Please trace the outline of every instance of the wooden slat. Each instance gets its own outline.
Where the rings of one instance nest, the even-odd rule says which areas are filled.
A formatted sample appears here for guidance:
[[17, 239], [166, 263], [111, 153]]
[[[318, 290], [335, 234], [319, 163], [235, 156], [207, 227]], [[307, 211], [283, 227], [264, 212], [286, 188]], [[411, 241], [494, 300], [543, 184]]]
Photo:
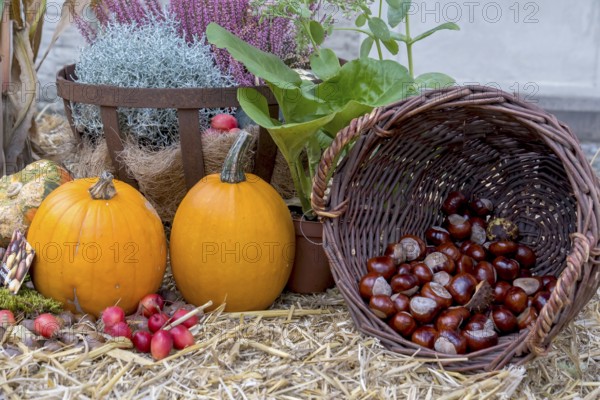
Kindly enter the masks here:
[[205, 172], [199, 120], [198, 109], [178, 109], [179, 128], [182, 159], [186, 186], [189, 191], [197, 182], [205, 176]]
[[136, 181], [129, 177], [126, 166], [122, 163], [118, 157], [120, 153], [124, 150], [124, 147], [118, 121], [117, 107], [113, 107], [101, 106], [101, 117], [104, 129], [104, 133], [107, 143], [108, 150], [113, 164], [117, 170], [117, 175], [118, 179], [131, 185], [136, 188], [138, 187]]
[[[270, 182], [273, 174], [277, 151], [277, 147], [267, 130], [261, 127], [259, 133], [256, 156], [255, 155], [254, 173], [267, 182]], [[278, 118], [279, 108], [277, 105], [269, 105], [270, 116], [273, 118]]]

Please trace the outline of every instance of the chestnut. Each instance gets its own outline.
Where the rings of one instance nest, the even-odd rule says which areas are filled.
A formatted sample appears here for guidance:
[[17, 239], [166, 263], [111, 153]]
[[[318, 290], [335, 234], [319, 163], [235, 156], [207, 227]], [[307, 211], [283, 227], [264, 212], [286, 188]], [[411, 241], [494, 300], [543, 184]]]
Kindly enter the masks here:
[[534, 252], [531, 248], [526, 245], [522, 244], [518, 244], [516, 252], [514, 258], [520, 265], [523, 268], [529, 269], [535, 266], [537, 258]]
[[491, 214], [494, 208], [491, 200], [484, 198], [475, 198], [469, 202], [468, 206], [472, 213], [480, 217], [484, 217]]
[[433, 299], [421, 296], [415, 296], [411, 298], [409, 308], [412, 315], [416, 321], [422, 324], [426, 324], [432, 322], [436, 317], [440, 311], [440, 307], [438, 303]]
[[427, 297], [433, 299], [439, 305], [441, 309], [446, 309], [452, 305], [453, 297], [441, 284], [433, 282], [428, 282], [423, 285], [420, 292], [421, 296]]
[[423, 262], [434, 273], [442, 271], [445, 271], [451, 274], [455, 271], [455, 263], [450, 257], [443, 253], [439, 252], [434, 252], [426, 257]]
[[435, 322], [435, 326], [438, 331], [444, 329], [457, 330], [463, 322], [463, 316], [461, 311], [456, 309], [448, 309], [443, 311], [437, 318]]
[[396, 274], [396, 264], [392, 258], [388, 256], [377, 256], [379, 257], [374, 257], [367, 260], [367, 272], [374, 272], [379, 274], [387, 280], [389, 280], [392, 276]]
[[466, 308], [463, 306], [453, 306], [449, 308], [448, 307], [448, 311], [451, 311], [461, 316], [463, 321], [463, 324], [466, 323], [471, 316], [471, 312]]
[[515, 314], [519, 314], [524, 311], [527, 306], [528, 297], [526, 292], [521, 288], [516, 286], [512, 286], [507, 292], [504, 302], [504, 306], [509, 310]]
[[456, 262], [462, 254], [461, 252], [453, 243], [449, 242], [446, 242], [441, 244], [436, 247], [437, 251], [438, 251], [446, 255], [451, 259]]
[[520, 330], [530, 327], [532, 325], [534, 325], [537, 319], [538, 315], [537, 311], [532, 307], [528, 307], [521, 313], [518, 315], [517, 320], [518, 326]]
[[537, 311], [539, 313], [549, 300], [552, 294], [548, 291], [541, 291], [535, 294], [532, 301], [533, 306]]
[[394, 294], [390, 297], [392, 301], [397, 312], [408, 311], [409, 309], [410, 298], [407, 296], [399, 293], [395, 293], [397, 294]]
[[466, 273], [473, 274], [474, 272], [474, 262], [472, 258], [466, 255], [462, 255], [455, 264], [456, 266], [456, 272], [459, 273]]
[[369, 303], [369, 307], [372, 311], [377, 317], [382, 319], [386, 319], [396, 313], [396, 309], [393, 302], [389, 296], [383, 295], [375, 295], [371, 297]]
[[423, 258], [425, 254], [426, 249], [426, 245], [424, 241], [420, 238], [414, 235], [405, 235], [400, 238], [399, 243], [403, 246], [406, 256], [406, 261], [411, 261]]
[[497, 278], [496, 271], [492, 264], [486, 261], [480, 261], [475, 267], [474, 273], [475, 279], [479, 282], [486, 280], [490, 285], [494, 286], [496, 282]]
[[459, 274], [453, 277], [447, 287], [455, 302], [461, 305], [467, 304], [471, 299], [475, 290], [477, 285], [477, 281], [471, 274]]
[[419, 284], [418, 278], [413, 274], [401, 274], [393, 276], [390, 282], [390, 285], [393, 293], [400, 293], [405, 295], [410, 296], [417, 292], [419, 288], [418, 284]]
[[532, 277], [533, 275], [531, 271], [532, 270], [524, 269], [520, 269], [519, 272], [519, 277], [522, 278], [528, 277]]
[[517, 239], [519, 235], [519, 229], [515, 223], [505, 218], [494, 218], [489, 222], [486, 230], [487, 236], [489, 241], [506, 240], [511, 240], [513, 241]]
[[470, 220], [472, 225], [471, 234], [469, 240], [474, 243], [480, 244], [484, 244], [486, 242], [487, 238], [486, 230], [485, 225], [475, 224], [475, 221], [480, 220], [479, 218], [471, 218]]
[[518, 248], [517, 243], [507, 240], [501, 240], [497, 241], [491, 242], [488, 249], [493, 255], [498, 256], [504, 256], [509, 257], [515, 254]]
[[485, 315], [481, 313], [476, 313], [471, 316], [465, 325], [464, 329], [467, 331], [488, 330], [493, 330], [494, 326], [493, 321]]
[[496, 330], [502, 333], [512, 333], [518, 329], [518, 322], [516, 317], [511, 311], [506, 308], [502, 306], [498, 306], [492, 311], [491, 316], [493, 322]]
[[557, 278], [554, 276], [550, 275], [546, 275], [541, 277], [543, 286], [547, 291], [552, 292], [557, 282]]
[[415, 330], [412, 334], [411, 339], [412, 342], [426, 348], [433, 349], [435, 341], [438, 336], [438, 331], [434, 328], [430, 326], [421, 326]]
[[541, 280], [537, 277], [522, 277], [514, 280], [512, 285], [515, 287], [519, 287], [524, 290], [527, 295], [531, 296], [538, 292], [538, 291], [542, 289], [542, 284]]
[[412, 265], [407, 263], [404, 263], [399, 265], [396, 271], [396, 275], [404, 274], [408, 274], [412, 273], [413, 266]]
[[465, 354], [467, 350], [467, 341], [465, 337], [454, 330], [444, 329], [446, 330], [440, 330], [437, 338], [434, 343], [434, 349], [439, 352], [447, 354]]
[[450, 192], [444, 201], [441, 208], [442, 212], [447, 215], [460, 213], [464, 210], [467, 205], [467, 199], [465, 195], [459, 191]]
[[470, 238], [472, 229], [471, 223], [468, 219], [463, 216], [456, 214], [450, 214], [446, 219], [446, 226], [450, 236], [456, 240], [462, 240]]
[[434, 274], [432, 282], [436, 282], [445, 287], [449, 284], [452, 278], [450, 274], [445, 271], [441, 271]]
[[412, 273], [418, 278], [419, 284], [421, 286], [428, 282], [431, 282], [433, 279], [433, 273], [431, 269], [423, 262], [419, 262], [419, 263], [412, 265]]
[[498, 344], [498, 335], [495, 331], [488, 329], [484, 329], [480, 330], [468, 330], [463, 332], [463, 336], [464, 336], [467, 342], [467, 346], [470, 352], [474, 352], [492, 347]]
[[425, 257], [430, 254], [437, 251], [435, 246], [432, 246], [428, 245], [427, 247], [426, 245]]
[[496, 284], [493, 288], [493, 297], [494, 295], [493, 302], [496, 304], [503, 304], [506, 297], [506, 295], [508, 291], [512, 286], [507, 282], [501, 281], [496, 283]]
[[391, 258], [396, 266], [405, 262], [407, 257], [403, 245], [400, 243], [390, 243], [386, 248], [384, 255]]
[[500, 279], [506, 281], [512, 281], [519, 276], [519, 265], [515, 260], [509, 259], [503, 256], [500, 256], [495, 258], [492, 262], [492, 264], [496, 270], [497, 276]]
[[425, 233], [426, 241], [431, 244], [436, 246], [442, 243], [446, 242], [450, 242], [451, 240], [449, 232], [445, 229], [439, 226], [433, 226], [428, 228]]
[[469, 242], [469, 243], [462, 251], [462, 245], [461, 247], [461, 251], [476, 261], [482, 261], [486, 259], [487, 253], [486, 249], [481, 245], [473, 242]]
[[398, 312], [390, 319], [388, 323], [391, 328], [405, 338], [409, 338], [417, 328], [417, 324], [413, 317], [409, 313], [405, 312]]
[[362, 298], [368, 300], [375, 294], [384, 294], [391, 295], [391, 288], [386, 279], [377, 273], [368, 273], [362, 277], [359, 283], [359, 292]]

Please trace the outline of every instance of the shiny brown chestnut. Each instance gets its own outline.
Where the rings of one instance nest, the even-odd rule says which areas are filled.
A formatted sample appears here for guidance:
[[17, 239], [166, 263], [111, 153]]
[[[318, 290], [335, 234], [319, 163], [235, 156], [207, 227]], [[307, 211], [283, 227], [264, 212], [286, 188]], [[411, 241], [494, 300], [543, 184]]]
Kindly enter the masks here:
[[445, 271], [441, 271], [434, 274], [432, 282], [435, 282], [440, 284], [445, 287], [449, 284], [452, 278], [450, 274]]
[[387, 246], [384, 255], [390, 257], [393, 261], [396, 266], [405, 262], [406, 262], [406, 252], [403, 245], [399, 243], [392, 243]]
[[528, 296], [532, 296], [543, 288], [541, 279], [537, 277], [520, 277], [513, 281], [513, 287], [519, 287], [525, 291]]
[[421, 286], [428, 282], [431, 282], [433, 279], [433, 272], [425, 263], [421, 262], [412, 266], [412, 273], [418, 278], [419, 284]]
[[448, 256], [441, 252], [435, 252], [426, 256], [423, 262], [434, 273], [442, 271], [445, 271], [451, 274], [455, 271], [455, 264], [453, 260]]
[[405, 235], [400, 238], [399, 242], [403, 247], [405, 251], [407, 261], [411, 261], [423, 258], [425, 254], [426, 248], [426, 243], [420, 238], [414, 235]]
[[493, 294], [494, 298], [493, 300], [494, 304], [503, 304], [506, 297], [506, 295], [508, 291], [512, 286], [509, 282], [501, 281], [496, 283], [496, 284], [493, 288]]
[[543, 286], [547, 291], [552, 292], [557, 282], [557, 278], [554, 276], [550, 275], [546, 275], [541, 277]]
[[459, 274], [453, 277], [449, 284], [448, 283], [447, 289], [450, 293], [457, 304], [462, 305], [467, 304], [471, 299], [476, 288], [477, 284], [476, 278], [471, 275], [462, 273], [464, 274]]
[[376, 273], [368, 273], [362, 277], [359, 283], [359, 293], [363, 299], [368, 300], [373, 296], [374, 288], [376, 293], [377, 294], [385, 294], [389, 295], [392, 293], [391, 288], [387, 281], [380, 275]]
[[534, 307], [527, 307], [524, 311], [520, 313], [517, 319], [518, 326], [520, 330], [527, 328], [535, 324], [536, 320], [537, 320], [538, 314]]
[[383, 295], [375, 295], [371, 297], [369, 303], [369, 307], [371, 310], [378, 318], [385, 319], [393, 315], [397, 312], [393, 302], [389, 296]]
[[392, 301], [397, 312], [407, 311], [409, 310], [410, 298], [407, 296], [399, 293], [395, 293], [397, 294], [394, 294], [390, 297]]
[[450, 235], [448, 231], [442, 227], [438, 226], [433, 226], [428, 228], [425, 233], [426, 241], [431, 244], [436, 246], [442, 243], [451, 241]]
[[494, 325], [492, 320], [484, 314], [476, 313], [470, 317], [465, 325], [464, 329], [472, 331], [483, 330], [487, 330], [494, 329]]
[[536, 262], [537, 262], [537, 258], [534, 251], [528, 246], [523, 244], [519, 244], [515, 253], [514, 258], [519, 263], [522, 268], [529, 269], [535, 266]]
[[425, 257], [430, 254], [437, 251], [435, 246], [432, 246], [428, 245], [427, 247], [426, 245]]
[[[478, 244], [473, 242], [470, 242], [468, 246], [465, 246], [463, 253], [467, 255], [476, 261], [481, 261], [485, 260], [487, 256], [487, 252], [483, 245]], [[462, 250], [462, 245], [461, 248]]]
[[471, 234], [472, 228], [472, 224], [468, 219], [461, 215], [456, 214], [452, 214], [447, 217], [445, 222], [446, 228], [453, 239], [458, 240], [463, 240], [469, 238]]
[[462, 212], [466, 208], [468, 200], [466, 196], [462, 192], [458, 191], [450, 192], [444, 201], [441, 208], [442, 212], [447, 215], [456, 214]]
[[466, 338], [455, 330], [450, 330], [446, 329], [444, 330], [440, 330], [438, 337], [435, 341], [434, 345], [434, 349], [439, 352], [447, 354], [465, 354], [467, 350], [467, 342]]
[[496, 284], [497, 278], [496, 271], [492, 264], [486, 261], [479, 261], [475, 267], [474, 274], [473, 274], [478, 282], [486, 280], [492, 287]]
[[532, 301], [533, 306], [537, 311], [539, 313], [549, 300], [552, 294], [548, 291], [541, 291], [535, 294]]
[[461, 252], [453, 243], [449, 242], [445, 242], [437, 246], [436, 249], [440, 252], [447, 255], [450, 258], [454, 261], [457, 261], [462, 254]]
[[519, 276], [519, 264], [515, 260], [509, 259], [503, 256], [500, 256], [495, 258], [492, 262], [492, 264], [496, 270], [497, 275], [498, 279], [506, 281], [512, 281]]
[[466, 307], [460, 306], [453, 306], [449, 308], [448, 307], [448, 311], [451, 311], [461, 316], [463, 321], [463, 325], [466, 323], [471, 316], [471, 311], [469, 311]]
[[421, 326], [415, 330], [412, 334], [411, 339], [412, 342], [426, 348], [433, 349], [435, 341], [438, 336], [438, 331], [434, 328], [430, 326]]
[[390, 281], [390, 285], [393, 293], [400, 293], [405, 295], [410, 296], [417, 292], [419, 288], [418, 284], [419, 284], [418, 278], [413, 274], [401, 274], [393, 276]]
[[[487, 239], [485, 224], [480, 218], [476, 217], [472, 217], [470, 220], [472, 225], [471, 235], [469, 239], [471, 242], [483, 245]], [[483, 225], [479, 225], [478, 221], [482, 221]]]
[[432, 322], [436, 318], [440, 311], [440, 308], [438, 304], [435, 300], [422, 296], [415, 296], [411, 298], [409, 308], [411, 314], [416, 321], [422, 324], [426, 324]]
[[396, 273], [396, 275], [404, 274], [408, 274], [412, 273], [412, 265], [407, 263], [403, 263], [398, 266]]
[[470, 352], [474, 352], [492, 347], [498, 344], [498, 335], [495, 331], [488, 329], [484, 329], [480, 330], [468, 330], [463, 332], [463, 336], [464, 336], [467, 342], [467, 347]]
[[531, 271], [532, 270], [524, 269], [520, 269], [519, 272], [519, 278], [532, 277], [533, 275]]
[[463, 322], [463, 317], [462, 313], [458, 310], [453, 310], [449, 309], [441, 312], [435, 321], [435, 326], [438, 331], [444, 329], [457, 330]]
[[474, 260], [470, 257], [467, 255], [462, 255], [455, 264], [456, 266], [456, 273], [465, 273], [474, 274]]
[[388, 280], [396, 274], [396, 264], [392, 258], [388, 256], [377, 256], [379, 257], [374, 257], [367, 260], [367, 272], [374, 272], [379, 274]]
[[421, 287], [420, 295], [426, 297], [430, 298], [437, 302], [441, 309], [446, 309], [452, 305], [453, 298], [449, 291], [445, 289], [442, 285], [434, 282], [427, 282]]
[[406, 338], [410, 338], [413, 333], [417, 328], [417, 324], [413, 317], [407, 312], [398, 312], [390, 319], [388, 323], [391, 328], [402, 336]]
[[528, 297], [526, 293], [523, 289], [519, 287], [513, 286], [507, 291], [506, 296], [504, 302], [504, 306], [513, 313], [517, 315], [524, 311], [527, 306]]
[[511, 311], [506, 308], [502, 306], [498, 306], [492, 311], [491, 316], [493, 322], [496, 330], [502, 333], [510, 333], [515, 332], [518, 328], [518, 322], [516, 317]]
[[488, 249], [493, 255], [497, 256], [501, 256], [510, 257], [516, 253], [519, 245], [515, 242], [507, 240], [501, 240], [499, 241], [495, 241], [491, 242]]
[[491, 200], [484, 198], [475, 198], [469, 202], [468, 206], [472, 213], [480, 217], [484, 217], [491, 214], [494, 208]]

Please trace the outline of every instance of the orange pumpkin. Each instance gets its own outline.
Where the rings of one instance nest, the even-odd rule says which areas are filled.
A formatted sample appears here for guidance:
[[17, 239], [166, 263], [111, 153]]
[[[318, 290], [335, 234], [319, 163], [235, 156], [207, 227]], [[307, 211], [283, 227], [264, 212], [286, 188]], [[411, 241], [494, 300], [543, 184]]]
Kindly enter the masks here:
[[128, 314], [136, 310], [139, 300], [147, 294], [154, 292], [160, 287], [166, 266], [166, 240], [162, 224], [155, 210], [139, 192], [127, 184], [113, 179], [112, 175], [104, 172], [99, 179], [80, 179], [64, 184], [54, 191], [42, 202], [29, 229], [27, 239], [36, 251], [32, 276], [35, 287], [42, 294], [62, 302], [66, 308], [72, 311], [99, 315], [104, 308], [117, 304]]
[[226, 158], [222, 173], [207, 176], [190, 189], [178, 208], [174, 219], [170, 241], [170, 256], [172, 272], [177, 286], [187, 301], [198, 306], [210, 301], [217, 305], [226, 302], [226, 311], [241, 311], [265, 309], [279, 296], [289, 277], [294, 257], [295, 235], [290, 213], [282, 199], [270, 185], [255, 175], [244, 174], [240, 160], [249, 143], [249, 134], [242, 132]]

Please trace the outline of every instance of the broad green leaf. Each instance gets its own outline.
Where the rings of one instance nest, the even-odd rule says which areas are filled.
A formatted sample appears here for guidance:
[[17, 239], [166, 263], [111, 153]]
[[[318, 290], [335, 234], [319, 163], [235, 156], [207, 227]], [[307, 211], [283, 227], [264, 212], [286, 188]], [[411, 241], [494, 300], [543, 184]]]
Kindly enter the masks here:
[[245, 65], [249, 72], [277, 86], [286, 88], [292, 85], [298, 87], [301, 85], [302, 81], [298, 73], [291, 69], [278, 57], [270, 53], [264, 52], [248, 44], [217, 24], [215, 23], [210, 23], [207, 28], [206, 33], [207, 40], [219, 48], [225, 48], [231, 55], [235, 59]]
[[363, 40], [363, 41], [360, 48], [360, 58], [368, 58], [371, 50], [374, 44], [374, 40], [372, 37], [368, 37]]
[[312, 20], [309, 22], [310, 33], [313, 39], [317, 45], [321, 45], [323, 42], [325, 38], [325, 31], [323, 27], [318, 21]]
[[388, 27], [386, 23], [382, 19], [377, 17], [369, 18], [368, 24], [371, 31], [375, 37], [383, 41], [389, 40], [390, 36], [390, 32]]
[[425, 73], [415, 78], [415, 83], [418, 88], [430, 88], [437, 89], [451, 86], [455, 84], [455, 80], [451, 77], [445, 74], [441, 73], [433, 72]]
[[310, 55], [310, 65], [313, 72], [318, 78], [322, 80], [326, 80], [331, 78], [335, 76], [340, 70], [340, 63], [334, 51], [330, 49], [323, 49], [317, 54], [316, 52]]
[[365, 25], [367, 21], [367, 17], [365, 14], [361, 14], [356, 18], [355, 23], [355, 24], [357, 27], [361, 27]]
[[345, 127], [355, 118], [370, 112], [374, 107], [370, 105], [362, 104], [356, 101], [350, 101], [335, 113], [334, 118], [323, 127], [323, 132], [332, 139], [334, 138], [339, 131]]
[[427, 37], [440, 30], [460, 30], [460, 27], [456, 24], [452, 22], [447, 22], [429, 30], [419, 35], [412, 40], [412, 44], [419, 41]]
[[387, 14], [388, 24], [393, 28], [400, 24], [405, 18], [410, 8], [411, 0], [386, 0], [388, 4], [388, 12]]
[[399, 51], [399, 46], [397, 42], [397, 41], [392, 38], [391, 38], [388, 40], [383, 42], [384, 45], [392, 55], [397, 55]]
[[359, 6], [365, 14], [370, 15], [368, 16], [372, 15], [372, 12], [368, 5], [364, 4], [359, 4]]
[[391, 34], [391, 38], [397, 41], [408, 42], [408, 38], [403, 34], [398, 32], [393, 32], [392, 30]]

